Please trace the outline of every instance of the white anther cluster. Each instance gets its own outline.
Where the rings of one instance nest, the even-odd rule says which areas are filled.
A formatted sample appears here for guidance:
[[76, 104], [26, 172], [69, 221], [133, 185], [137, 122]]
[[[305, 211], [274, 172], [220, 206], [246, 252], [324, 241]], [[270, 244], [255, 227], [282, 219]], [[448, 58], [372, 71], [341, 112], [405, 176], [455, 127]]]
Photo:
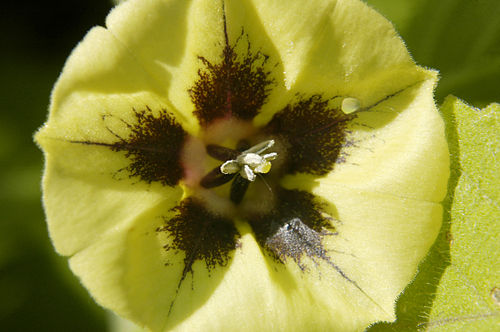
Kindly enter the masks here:
[[267, 140], [256, 145], [244, 151], [235, 159], [224, 162], [220, 167], [220, 171], [225, 174], [234, 174], [239, 172], [242, 177], [250, 181], [254, 181], [256, 178], [256, 174], [261, 173], [268, 173], [271, 168], [271, 161], [277, 158], [278, 153], [274, 152], [265, 154], [263, 153], [274, 145], [274, 140]]

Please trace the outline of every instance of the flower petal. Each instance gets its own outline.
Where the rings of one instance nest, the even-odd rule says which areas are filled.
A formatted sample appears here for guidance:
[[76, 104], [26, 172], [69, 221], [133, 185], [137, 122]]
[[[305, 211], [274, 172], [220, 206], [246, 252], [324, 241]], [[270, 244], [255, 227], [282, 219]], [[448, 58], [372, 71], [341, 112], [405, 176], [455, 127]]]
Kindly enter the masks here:
[[[337, 96], [354, 97], [361, 101], [362, 106], [370, 105], [393, 93], [422, 79], [404, 44], [389, 21], [360, 1], [309, 1], [308, 6], [304, 6], [302, 0], [284, 2], [266, 1], [251, 1], [264, 27], [265, 32], [278, 52], [284, 75], [282, 83], [291, 93], [314, 94], [322, 93], [329, 97]], [[270, 110], [266, 108], [256, 120], [258, 124], [266, 123], [276, 108]]]
[[[306, 257], [303, 262], [309, 268], [304, 271], [294, 261], [288, 261], [283, 265], [273, 260], [255, 241], [254, 236], [245, 224], [239, 224], [241, 248], [236, 250], [234, 258], [228, 267], [218, 268], [210, 273], [200, 264], [194, 266], [193, 281], [188, 280], [175, 292], [183, 263], [172, 253], [160, 250], [164, 243], [152, 230], [162, 225], [160, 220], [154, 216], [163, 214], [160, 207], [143, 214], [133, 224], [129, 224], [108, 235], [90, 248], [79, 253], [71, 259], [71, 266], [75, 273], [83, 276], [83, 281], [102, 304], [154, 330], [192, 330], [217, 331], [224, 330], [255, 331], [255, 329], [293, 331], [313, 330], [350, 331], [359, 330], [376, 320], [394, 320], [394, 299], [412, 278], [415, 267], [430, 246], [440, 226], [441, 206], [435, 203], [419, 202], [403, 205], [408, 200], [380, 194], [365, 193], [339, 187], [324, 186], [317, 187], [315, 194], [329, 197], [338, 207], [337, 211], [327, 210], [343, 223], [334, 224], [339, 233], [323, 238], [330, 258], [361, 290], [325, 261], [309, 261]], [[173, 298], [176, 298], [172, 312], [167, 314]], [[403, 215], [409, 223], [400, 222]], [[163, 266], [166, 258], [172, 264]]]
[[[77, 46], [68, 59], [63, 70], [64, 75], [59, 78], [56, 89], [52, 92], [51, 105], [54, 113], [60, 111], [61, 107], [68, 106], [68, 110], [71, 111], [71, 106], [66, 104], [80, 96], [91, 98], [96, 94], [104, 97], [121, 95], [125, 97], [136, 94], [149, 93], [151, 100], [156, 104], [160, 103], [166, 107], [170, 103], [163, 97], [164, 93], [163, 87], [156, 82], [142, 67], [135, 57], [107, 30], [98, 26], [90, 31], [81, 43]], [[171, 106], [168, 111], [176, 112]]]
[[182, 191], [179, 187], [175, 188], [154, 184], [150, 185], [133, 181], [127, 177], [120, 179], [120, 174], [115, 172], [128, 164], [123, 155], [112, 151], [106, 148], [62, 142], [56, 140], [39, 138], [40, 143], [45, 147], [46, 165], [43, 183], [44, 191], [44, 205], [47, 217], [50, 234], [57, 251], [61, 254], [70, 256], [82, 250], [102, 238], [109, 232], [114, 232], [123, 225], [131, 223], [140, 215], [160, 202], [167, 200], [172, 207], [179, 201], [182, 195]]
[[[137, 110], [152, 108], [151, 114], [156, 114], [170, 104], [163, 96], [163, 87], [147, 72], [132, 53], [106, 29], [98, 27], [91, 30], [70, 56], [52, 94], [51, 109], [48, 121], [36, 135], [36, 139], [46, 152], [46, 172], [44, 178], [44, 202], [49, 222], [49, 229], [56, 248], [62, 254], [71, 255], [83, 249], [119, 225], [130, 221], [160, 200], [171, 197], [173, 206], [181, 198], [182, 190], [153, 185], [134, 183], [124, 170], [130, 163], [123, 152], [111, 151], [112, 145], [129, 136], [133, 125], [137, 122]], [[179, 119], [184, 119], [177, 113]], [[76, 233], [80, 236], [71, 236]]]
[[[227, 26], [228, 40], [225, 40], [225, 24], [222, 1], [140, 1], [132, 0], [116, 8], [108, 17], [106, 23], [111, 33], [117, 37], [138, 60], [144, 68], [159, 84], [163, 85], [168, 98], [179, 112], [183, 113], [191, 124], [193, 117], [193, 111], [202, 125], [206, 125], [221, 115], [227, 98], [220, 88], [226, 89], [225, 84], [232, 83], [231, 89], [234, 106], [231, 112], [241, 115], [244, 120], [251, 119], [260, 108], [267, 95], [267, 74], [256, 72], [252, 74], [247, 71], [255, 62], [265, 61], [254, 48], [246, 59], [239, 58], [241, 69], [235, 80], [232, 80], [234, 67], [229, 64], [223, 65], [231, 56], [225, 57], [224, 51], [226, 46], [231, 50], [235, 48], [243, 27], [240, 23]], [[253, 81], [255, 85], [241, 83], [249, 80]], [[222, 70], [214, 70], [214, 66], [223, 66]], [[245, 103], [238, 103], [241, 96]], [[194, 84], [196, 81], [201, 87]]]
[[332, 259], [388, 312], [392, 312], [395, 298], [413, 278], [418, 264], [425, 256], [440, 230], [442, 215], [442, 205], [435, 202], [420, 201], [391, 195], [354, 190], [345, 186], [322, 183], [317, 187], [312, 192], [331, 204], [325, 210], [337, 219], [336, 228], [338, 232], [337, 237], [327, 238], [326, 246], [346, 254], [332, 253]]
[[[220, 20], [220, 16], [215, 19], [214, 2], [193, 5], [192, 1], [143, 1], [132, 0], [123, 3], [115, 8], [106, 19], [106, 25], [109, 31], [140, 64], [142, 68], [161, 89], [161, 95], [167, 96], [173, 108], [183, 115], [183, 124], [186, 130], [191, 131], [197, 130], [197, 123], [192, 113], [193, 107], [189, 98], [188, 90], [194, 81], [199, 67], [199, 61], [196, 56], [202, 54], [210, 59], [215, 47], [210, 47], [200, 50], [199, 45], [212, 45], [223, 37], [219, 34], [215, 36], [206, 32], [221, 30], [222, 25], [215, 27]], [[204, 18], [203, 23], [206, 30], [192, 24], [198, 22], [200, 18]], [[202, 11], [206, 15], [199, 15]]]
[[148, 93], [138, 93], [134, 95], [106, 95], [100, 96], [96, 94], [73, 92], [63, 99], [56, 98], [67, 86], [64, 74], [60, 84], [61, 88], [55, 90], [52, 110], [47, 123], [36, 135], [36, 140], [44, 148], [46, 159], [44, 182], [44, 204], [49, 223], [49, 228], [54, 245], [61, 254], [70, 255], [81, 250], [110, 230], [133, 218], [166, 197], [171, 197], [174, 203], [181, 198], [182, 192], [179, 188], [171, 188], [156, 184], [136, 183], [126, 169], [131, 164], [123, 152], [111, 151], [111, 146], [118, 141], [119, 137], [126, 138], [130, 133], [129, 123], [134, 123], [132, 105], [156, 105], [157, 100]]
[[[353, 145], [344, 149], [345, 161], [336, 165], [334, 170], [327, 177], [316, 180], [320, 183], [338, 184], [366, 192], [383, 193], [400, 197], [433, 202], [440, 202], [445, 197], [449, 172], [449, 159], [447, 145], [444, 134], [444, 124], [434, 104], [432, 97], [435, 79], [431, 78], [424, 82], [408, 89], [375, 108], [359, 114], [357, 119], [353, 120], [352, 133], [348, 139]], [[300, 181], [296, 178], [287, 180], [288, 183]], [[374, 129], [367, 130], [366, 126]]]
[[[320, 196], [329, 197], [328, 202], [335, 202], [336, 212], [332, 204], [328, 212], [334, 214], [342, 222], [334, 224], [339, 234], [324, 237], [324, 243], [331, 261], [352, 281], [347, 280], [328, 262], [321, 260], [313, 262], [305, 258], [306, 270], [301, 269], [292, 259], [283, 265], [272, 258], [255, 242], [254, 235], [240, 225], [241, 239], [241, 249], [237, 250], [233, 261], [220, 284], [214, 291], [209, 300], [178, 326], [178, 330], [195, 330], [214, 331], [227, 330], [250, 331], [260, 330], [293, 331], [357, 331], [378, 320], [391, 320], [395, 318], [394, 299], [414, 276], [415, 268], [432, 244], [440, 228], [442, 209], [441, 204], [415, 201], [386, 195], [355, 191], [338, 186], [321, 185], [314, 192]], [[191, 297], [196, 299], [197, 290], [196, 286]]]
[[[167, 252], [161, 249], [164, 244], [159, 241], [155, 229], [163, 225], [163, 220], [158, 217], [168, 211], [162, 204], [171, 205], [171, 201], [158, 201], [157, 205], [114, 227], [111, 231], [97, 239], [89, 246], [75, 254], [70, 260], [70, 266], [74, 273], [80, 276], [82, 282], [90, 291], [98, 303], [142, 325], [146, 321], [148, 326], [155, 330], [162, 330], [167, 318], [167, 313], [176, 289], [182, 270], [182, 257], [177, 257], [172, 253], [167, 257], [161, 257]], [[165, 266], [166, 259], [172, 264], [168, 267]]]
[[[448, 165], [442, 125], [431, 98], [436, 77], [415, 65], [389, 22], [359, 1], [314, 1], [305, 6], [303, 1], [156, 1], [130, 0], [117, 7], [107, 19], [108, 30], [94, 27], [72, 54], [54, 90], [49, 120], [35, 137], [46, 153], [47, 163], [44, 181], [44, 199], [51, 236], [59, 253], [71, 256], [71, 267], [100, 304], [156, 332], [169, 329], [216, 330], [361, 330], [373, 321], [394, 319], [393, 301], [411, 279], [418, 264], [435, 237], [439, 225]], [[329, 99], [336, 95], [357, 98], [361, 105], [348, 138], [353, 148], [345, 147], [346, 162], [314, 173], [317, 178], [301, 174], [284, 180], [288, 188], [301, 187], [325, 199], [325, 212], [340, 223], [328, 227], [313, 220], [288, 219], [281, 234], [267, 230], [263, 241], [253, 220], [249, 220], [252, 228], [238, 220], [235, 226], [225, 217], [211, 215], [201, 204], [195, 205], [177, 184], [180, 176], [162, 181], [157, 177], [131, 172], [130, 139], [142, 133], [136, 126], [144, 109], [154, 119], [167, 118], [154, 129], [146, 128], [146, 132], [169, 133], [174, 122], [193, 135], [216, 120], [234, 113], [239, 120], [250, 120], [260, 112], [254, 122], [262, 126], [276, 113], [292, 104], [297, 93]], [[212, 93], [196, 90], [206, 70], [221, 64], [228, 48], [250, 62], [249, 69], [257, 67], [258, 81], [236, 99], [224, 74], [217, 79], [225, 85], [217, 91], [213, 110]], [[240, 203], [249, 183], [237, 174], [230, 193], [232, 202]], [[280, 236], [301, 242], [293, 227], [307, 235], [300, 252], [290, 254], [296, 244], [284, 241]], [[291, 252], [274, 252], [281, 261], [269, 254], [269, 246], [282, 244]], [[240, 104], [259, 99], [246, 110], [230, 103], [244, 100]], [[307, 213], [318, 216], [319, 210], [311, 205]], [[166, 164], [179, 159], [169, 155]], [[217, 183], [220, 179], [211, 175], [208, 179]]]
[[[218, 287], [214, 289], [209, 299], [184, 321], [173, 330], [182, 331], [200, 330], [207, 331], [254, 331], [258, 330], [271, 331], [348, 331], [359, 330], [374, 320], [373, 316], [382, 310], [378, 308], [374, 309], [369, 300], [358, 297], [355, 302], [350, 299], [352, 287], [343, 283], [342, 278], [329, 272], [323, 265], [320, 270], [309, 274], [302, 271], [293, 262], [285, 266], [276, 263], [263, 252], [245, 226], [241, 225], [240, 231], [244, 234], [241, 240], [242, 249], [237, 251], [232, 263]], [[195, 301], [199, 290], [195, 287], [192, 292], [191, 301]], [[359, 315], [359, 308], [363, 308], [363, 315]], [[330, 287], [334, 283], [339, 287]], [[249, 262], [253, 268], [248, 269]]]
[[[167, 198], [137, 216], [122, 223], [96, 240], [93, 244], [74, 255], [70, 260], [71, 269], [81, 277], [83, 283], [93, 295], [98, 303], [154, 331], [165, 331], [185, 320], [198, 308], [210, 302], [212, 292], [223, 282], [227, 267], [216, 260], [231, 258], [217, 255], [224, 252], [206, 253], [205, 261], [197, 259], [189, 262], [190, 258], [204, 253], [202, 248], [213, 245], [212, 240], [220, 240], [229, 244], [235, 239], [232, 231], [224, 233], [226, 225], [218, 220], [211, 224], [191, 225], [198, 221], [205, 222], [205, 220], [183, 220], [195, 228], [202, 227], [195, 233], [184, 233], [178, 238], [173, 229], [166, 230], [162, 229], [165, 225], [176, 227], [172, 222], [173, 212], [168, 208], [173, 202]], [[183, 241], [192, 248], [191, 252], [175, 245], [175, 241]], [[226, 248], [231, 256], [236, 246], [233, 244]], [[189, 207], [188, 216], [197, 212]], [[203, 232], [211, 227], [216, 227], [209, 233]], [[176, 231], [185, 232], [185, 228]], [[166, 251], [166, 246], [172, 247]]]

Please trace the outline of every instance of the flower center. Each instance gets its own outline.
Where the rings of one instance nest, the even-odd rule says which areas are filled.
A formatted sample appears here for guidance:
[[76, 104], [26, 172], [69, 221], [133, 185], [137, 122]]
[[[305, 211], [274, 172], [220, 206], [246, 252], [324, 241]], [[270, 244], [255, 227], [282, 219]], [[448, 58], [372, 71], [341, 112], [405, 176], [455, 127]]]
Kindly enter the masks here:
[[210, 144], [206, 146], [207, 153], [213, 158], [224, 162], [211, 171], [202, 178], [200, 182], [201, 186], [207, 189], [220, 186], [234, 179], [232, 183], [229, 196], [231, 201], [235, 204], [239, 204], [242, 200], [247, 190], [250, 183], [255, 181], [257, 177], [270, 172], [272, 166], [271, 161], [277, 159], [278, 152], [269, 152], [269, 149], [274, 146], [275, 141], [270, 139], [250, 147], [247, 141], [241, 140], [237, 145], [236, 149], [232, 149], [214, 144]]
[[256, 174], [264, 174], [269, 172], [271, 168], [271, 161], [277, 158], [278, 154], [274, 152], [264, 154], [264, 152], [274, 145], [274, 140], [267, 140], [256, 145], [244, 151], [235, 159], [228, 160], [221, 165], [220, 168], [221, 173], [226, 174], [232, 174], [239, 173], [245, 179], [251, 182], [255, 181], [256, 177]]

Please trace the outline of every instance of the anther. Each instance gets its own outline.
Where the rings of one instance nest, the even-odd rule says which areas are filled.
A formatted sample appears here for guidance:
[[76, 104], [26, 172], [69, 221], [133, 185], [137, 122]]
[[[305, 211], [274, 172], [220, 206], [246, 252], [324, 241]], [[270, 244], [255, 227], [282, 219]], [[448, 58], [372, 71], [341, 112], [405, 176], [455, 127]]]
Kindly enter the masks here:
[[216, 159], [221, 161], [225, 161], [231, 159], [235, 159], [240, 153], [239, 151], [213, 144], [210, 144], [206, 146], [206, 148], [207, 154]]
[[201, 179], [200, 184], [202, 187], [207, 188], [207, 189], [216, 187], [224, 184], [232, 180], [235, 174], [227, 174], [221, 173], [221, 172], [218, 166], [217, 168], [215, 168], [206, 175]]

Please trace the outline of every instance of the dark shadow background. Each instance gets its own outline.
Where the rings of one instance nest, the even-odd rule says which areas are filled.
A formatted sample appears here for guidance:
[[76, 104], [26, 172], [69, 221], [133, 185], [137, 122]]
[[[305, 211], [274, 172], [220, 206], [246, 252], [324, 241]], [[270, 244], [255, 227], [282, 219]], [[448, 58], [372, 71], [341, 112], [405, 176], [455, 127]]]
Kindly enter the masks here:
[[47, 331], [107, 331], [105, 312], [97, 307], [68, 269], [66, 260], [55, 253], [48, 237], [40, 197], [40, 180], [43, 164], [42, 153], [33, 142], [32, 135], [46, 118], [50, 92], [69, 53], [90, 27], [102, 24], [112, 4], [105, 0], [48, 0], [44, 1], [15, 1], [10, 4], [2, 2], [0, 13], [0, 61], [2, 68], [0, 75], [0, 272], [0, 330], [12, 332]]
[[[112, 6], [109, 0], [56, 0], [36, 1], [30, 0], [7, 5], [3, 2], [0, 9], [0, 61], [2, 70], [0, 74], [0, 290], [0, 330], [12, 332], [107, 331], [106, 312], [95, 304], [68, 269], [66, 260], [55, 253], [48, 237], [40, 197], [40, 181], [43, 165], [43, 156], [32, 140], [33, 133], [45, 121], [50, 92], [68, 55], [77, 43], [92, 26], [104, 24], [105, 17]], [[447, 94], [452, 93], [475, 105], [482, 106], [494, 101], [500, 101], [499, 79], [500, 75], [500, 25], [496, 23], [500, 14], [500, 2], [496, 0], [404, 0], [367, 0], [394, 22], [417, 62], [441, 70], [441, 84], [436, 93], [439, 104]], [[429, 305], [426, 294], [421, 306]], [[401, 304], [398, 309], [399, 315], [404, 308]], [[448, 20], [450, 11], [455, 20]], [[419, 3], [415, 10], [409, 7]], [[485, 30], [490, 36], [481, 36]]]

